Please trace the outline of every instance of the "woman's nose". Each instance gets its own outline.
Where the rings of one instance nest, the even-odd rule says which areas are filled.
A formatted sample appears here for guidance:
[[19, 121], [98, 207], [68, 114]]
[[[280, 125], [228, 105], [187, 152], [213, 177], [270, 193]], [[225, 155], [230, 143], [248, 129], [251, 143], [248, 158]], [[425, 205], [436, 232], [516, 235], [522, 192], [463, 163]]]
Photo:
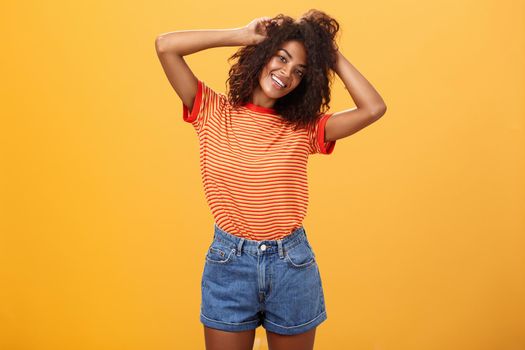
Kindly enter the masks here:
[[281, 75], [285, 77], [289, 78], [289, 72], [286, 68], [282, 68], [280, 71]]

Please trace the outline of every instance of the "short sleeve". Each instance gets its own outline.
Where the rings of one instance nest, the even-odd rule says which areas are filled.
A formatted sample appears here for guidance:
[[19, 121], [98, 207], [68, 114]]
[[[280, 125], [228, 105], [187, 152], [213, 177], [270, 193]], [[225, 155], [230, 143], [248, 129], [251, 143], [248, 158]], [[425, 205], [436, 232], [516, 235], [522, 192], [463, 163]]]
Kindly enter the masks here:
[[193, 106], [192, 111], [189, 111], [188, 107], [183, 103], [183, 120], [193, 125], [197, 131], [201, 131], [208, 121], [214, 116], [218, 114], [223, 106], [225, 95], [217, 92], [208, 86], [202, 81], [198, 79], [198, 87]]
[[332, 153], [334, 149], [336, 143], [335, 139], [334, 141], [325, 142], [325, 126], [328, 119], [332, 114], [332, 113], [328, 114], [323, 114], [317, 121], [313, 126], [308, 126], [308, 133], [310, 154], [316, 154], [318, 153], [327, 155]]

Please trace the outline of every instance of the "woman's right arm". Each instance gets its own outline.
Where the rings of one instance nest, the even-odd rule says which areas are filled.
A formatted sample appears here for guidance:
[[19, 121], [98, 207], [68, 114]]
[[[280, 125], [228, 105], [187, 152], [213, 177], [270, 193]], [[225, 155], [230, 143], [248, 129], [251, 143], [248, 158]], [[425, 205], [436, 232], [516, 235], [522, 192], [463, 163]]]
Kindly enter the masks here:
[[225, 46], [238, 46], [250, 44], [247, 41], [248, 37], [246, 28], [236, 28], [234, 29], [198, 30], [177, 31], [162, 34], [157, 37], [155, 43], [156, 51], [164, 71], [171, 85], [191, 113], [198, 86], [198, 80], [182, 57], [209, 48]]
[[256, 44], [265, 39], [266, 35], [266, 25], [270, 22], [270, 17], [261, 17], [253, 20], [247, 26], [231, 29], [199, 30], [187, 30], [164, 33], [156, 37], [155, 43], [156, 51], [165, 73], [170, 83], [183, 102], [191, 113], [198, 87], [198, 80], [182, 57], [209, 48], [227, 46], [240, 46]]

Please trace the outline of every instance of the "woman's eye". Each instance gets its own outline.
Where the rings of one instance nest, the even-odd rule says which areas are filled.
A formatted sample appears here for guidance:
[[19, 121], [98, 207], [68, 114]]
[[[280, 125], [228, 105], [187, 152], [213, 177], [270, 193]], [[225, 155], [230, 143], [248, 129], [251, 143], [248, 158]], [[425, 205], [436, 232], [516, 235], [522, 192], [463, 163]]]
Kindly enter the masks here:
[[[285, 56], [279, 56], [280, 59], [282, 59], [280, 60], [284, 62], [286, 60], [284, 57]], [[284, 61], [282, 60], [284, 59]]]
[[301, 77], [305, 74], [303, 72], [299, 71], [298, 72]]

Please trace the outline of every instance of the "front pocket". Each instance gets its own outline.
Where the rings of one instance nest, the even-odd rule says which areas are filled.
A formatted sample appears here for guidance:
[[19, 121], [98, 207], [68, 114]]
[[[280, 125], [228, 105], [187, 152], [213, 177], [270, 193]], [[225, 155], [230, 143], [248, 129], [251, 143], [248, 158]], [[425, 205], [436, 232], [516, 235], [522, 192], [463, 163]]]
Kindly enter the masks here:
[[286, 252], [285, 256], [285, 260], [292, 266], [298, 268], [304, 268], [309, 266], [315, 263], [315, 256], [311, 248], [305, 240], [295, 246], [291, 249]]
[[208, 262], [224, 264], [230, 262], [233, 258], [236, 249], [215, 245], [209, 247], [206, 255], [206, 259]]

